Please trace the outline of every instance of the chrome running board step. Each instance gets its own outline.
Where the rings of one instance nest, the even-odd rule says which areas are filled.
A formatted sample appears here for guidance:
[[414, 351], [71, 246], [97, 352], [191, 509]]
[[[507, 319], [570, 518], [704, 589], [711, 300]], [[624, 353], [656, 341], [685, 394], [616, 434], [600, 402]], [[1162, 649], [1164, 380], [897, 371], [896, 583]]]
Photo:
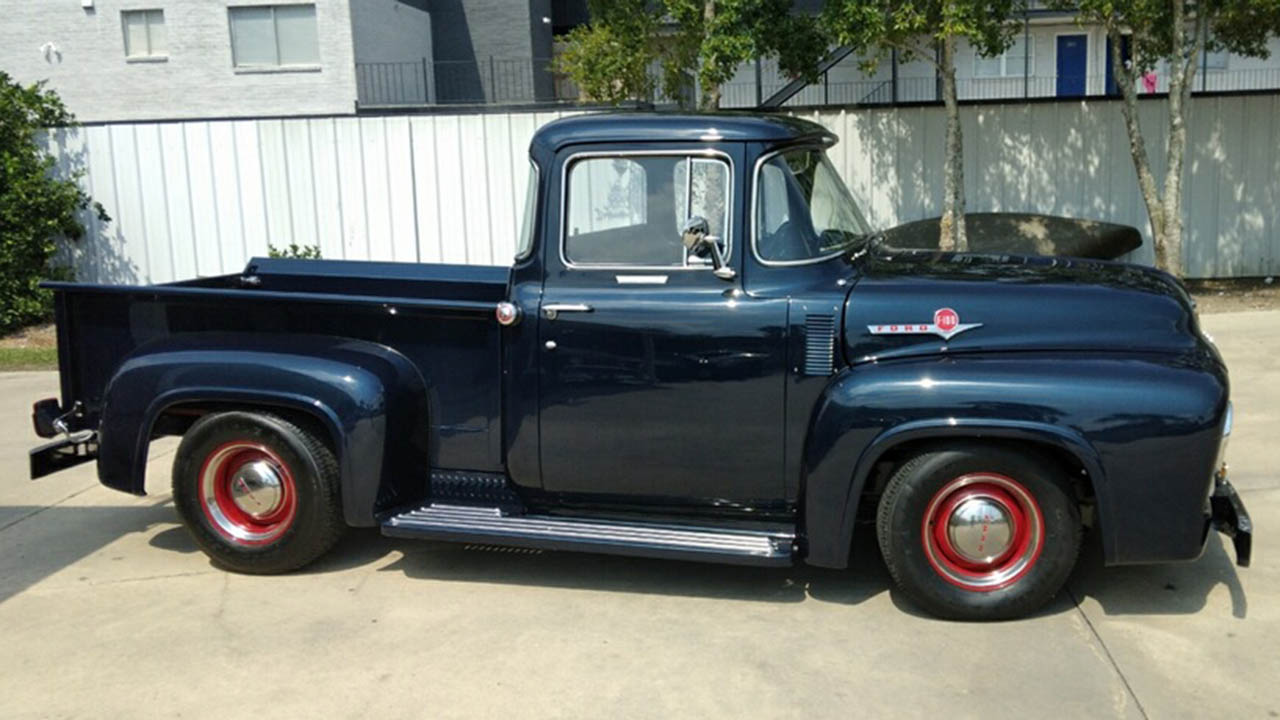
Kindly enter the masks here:
[[794, 534], [785, 532], [710, 528], [698, 526], [642, 523], [536, 515], [509, 515], [498, 508], [441, 504], [431, 504], [388, 517], [382, 524], [382, 534], [393, 537], [429, 539], [548, 549], [753, 565], [791, 565]]

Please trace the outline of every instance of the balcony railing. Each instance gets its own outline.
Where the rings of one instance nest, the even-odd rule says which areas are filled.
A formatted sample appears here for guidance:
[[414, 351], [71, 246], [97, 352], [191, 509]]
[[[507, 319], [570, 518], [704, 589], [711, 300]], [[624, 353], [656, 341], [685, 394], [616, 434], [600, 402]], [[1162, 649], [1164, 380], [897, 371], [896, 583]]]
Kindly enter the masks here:
[[[590, 98], [583, 98], [576, 84], [566, 75], [554, 71], [552, 59], [491, 57], [481, 61], [434, 61], [428, 58], [396, 62], [356, 63], [358, 102], [362, 108], [378, 108], [490, 104], [496, 105], [547, 104], [590, 104]], [[675, 106], [676, 101], [657, 91], [647, 102], [659, 106]], [[658, 70], [655, 66], [652, 74], [657, 85]]]
[[577, 91], [564, 77], [552, 72], [550, 59], [522, 58], [500, 58], [492, 56], [482, 61], [436, 61], [426, 58], [409, 61], [356, 63], [358, 100], [361, 106], [409, 106], [467, 104], [513, 104], [564, 101], [571, 102], [577, 99]]
[[[508, 105], [560, 103], [577, 105], [583, 101], [578, 89], [567, 76], [553, 72], [550, 59], [490, 58], [483, 61], [435, 61], [425, 58], [411, 61], [356, 63], [358, 96], [360, 107], [418, 107], [485, 104]], [[933, 76], [869, 78], [854, 68], [845, 67], [828, 73], [787, 100], [786, 106], [876, 106], [941, 101], [941, 82]], [[1102, 75], [1059, 76], [1012, 76], [996, 77], [961, 77], [956, 81], [959, 100], [1014, 100], [1034, 98], [1120, 96], [1110, 77]], [[1280, 67], [1242, 70], [1209, 70], [1196, 73], [1193, 93], [1280, 90]], [[752, 108], [786, 84], [772, 71], [770, 81], [729, 83], [722, 87], [721, 108]], [[1139, 95], [1168, 93], [1168, 75], [1158, 73], [1136, 81]], [[649, 101], [658, 106], [676, 105], [670, 98], [654, 97]]]
[[[941, 102], [941, 80], [935, 77], [926, 76], [891, 79], [848, 79], [837, 81], [826, 76], [795, 94], [783, 106], [809, 106], [842, 105], [868, 106]], [[1113, 79], [1105, 75], [1053, 76], [1014, 76], [957, 78], [957, 95], [960, 100], [1013, 100], [1036, 98], [1117, 97], [1121, 94]], [[1210, 70], [1198, 72], [1193, 82], [1192, 93], [1262, 91], [1280, 89], [1280, 67], [1237, 70]], [[740, 82], [726, 84], [722, 89], [722, 108], [753, 108], [785, 85], [781, 82]], [[1138, 95], [1155, 95], [1168, 93], [1169, 78], [1167, 74], [1156, 73], [1135, 81]]]

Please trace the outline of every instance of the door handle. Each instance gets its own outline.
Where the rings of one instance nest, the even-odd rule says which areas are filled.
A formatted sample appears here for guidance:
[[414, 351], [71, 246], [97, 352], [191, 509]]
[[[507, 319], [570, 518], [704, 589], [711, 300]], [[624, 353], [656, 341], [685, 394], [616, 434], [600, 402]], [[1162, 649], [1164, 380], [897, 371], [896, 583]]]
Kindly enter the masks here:
[[554, 320], [560, 312], [592, 312], [591, 306], [584, 304], [556, 303], [542, 305], [542, 310], [546, 318], [550, 320]]

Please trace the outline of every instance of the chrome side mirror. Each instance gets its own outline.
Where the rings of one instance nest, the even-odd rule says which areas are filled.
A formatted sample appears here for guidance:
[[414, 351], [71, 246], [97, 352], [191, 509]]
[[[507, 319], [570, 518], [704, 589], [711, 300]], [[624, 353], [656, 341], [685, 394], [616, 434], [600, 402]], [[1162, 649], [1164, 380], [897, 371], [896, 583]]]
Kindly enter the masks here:
[[704, 217], [695, 215], [688, 218], [682, 228], [682, 242], [688, 254], [694, 254], [700, 258], [709, 256], [714, 269], [713, 273], [716, 277], [726, 280], [732, 280], [736, 275], [735, 271], [727, 266], [717, 238], [709, 234], [709, 224]]

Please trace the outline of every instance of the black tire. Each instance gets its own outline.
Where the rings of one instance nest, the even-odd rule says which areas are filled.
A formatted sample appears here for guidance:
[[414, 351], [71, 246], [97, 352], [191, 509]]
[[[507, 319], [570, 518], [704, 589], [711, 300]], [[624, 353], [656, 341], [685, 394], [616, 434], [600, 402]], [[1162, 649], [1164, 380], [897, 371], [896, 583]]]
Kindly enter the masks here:
[[[878, 542], [888, 570], [903, 593], [927, 612], [942, 618], [965, 620], [999, 620], [1024, 616], [1044, 606], [1062, 587], [1075, 565], [1083, 535], [1079, 511], [1060, 468], [1037, 454], [973, 443], [959, 443], [924, 451], [901, 464], [893, 474], [880, 501], [876, 521]], [[1011, 530], [1007, 542], [992, 541], [995, 550], [1007, 546], [1008, 559], [965, 566], [971, 556], [956, 555], [961, 544], [945, 530], [950, 508], [959, 508], [974, 497], [1001, 497], [1019, 507], [1012, 512], [1023, 521], [1000, 526], [1004, 528], [1023, 528], [1021, 536]], [[988, 525], [981, 525], [979, 541], [970, 536], [966, 550], [983, 549], [988, 540]], [[1042, 537], [1038, 552], [1035, 537]], [[982, 496], [986, 488], [995, 495]], [[1032, 530], [1038, 521], [1040, 532]]]
[[[172, 485], [174, 504], [194, 540], [219, 566], [242, 573], [271, 574], [287, 572], [305, 566], [333, 548], [345, 530], [339, 491], [339, 471], [333, 451], [316, 434], [276, 414], [237, 411], [206, 415], [193, 424], [181, 441], [174, 460]], [[278, 491], [267, 490], [241, 500], [233, 500], [231, 485], [238, 483], [236, 490], [249, 487], [233, 476], [236, 469], [250, 466], [268, 468], [267, 478], [276, 480]], [[272, 503], [263, 509], [263, 518], [255, 517], [241, 507], [260, 497]]]

